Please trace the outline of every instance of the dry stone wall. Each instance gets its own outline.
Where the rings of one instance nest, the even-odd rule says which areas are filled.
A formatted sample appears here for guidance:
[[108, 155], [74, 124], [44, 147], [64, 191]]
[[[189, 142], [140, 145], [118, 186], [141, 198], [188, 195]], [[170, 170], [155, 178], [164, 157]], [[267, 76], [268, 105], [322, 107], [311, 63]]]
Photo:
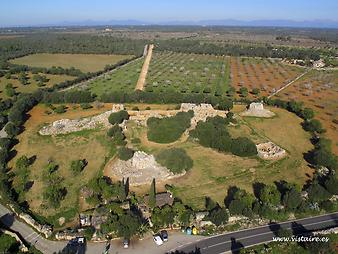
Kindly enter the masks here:
[[[147, 120], [151, 117], [161, 118], [174, 116], [179, 112], [186, 112], [190, 110], [194, 111], [194, 115], [191, 120], [191, 126], [189, 130], [194, 129], [199, 121], [206, 121], [207, 117], [212, 117], [219, 116], [226, 117], [226, 111], [215, 110], [210, 104], [203, 104], [195, 105], [197, 104], [182, 103], [180, 110], [155, 110], [133, 111], [128, 111], [130, 116], [130, 120], [134, 121], [140, 125], [146, 126]], [[69, 119], [64, 119], [58, 120], [49, 125], [45, 126], [41, 129], [40, 128], [39, 134], [44, 135], [54, 135], [65, 134], [83, 130], [94, 129], [100, 126], [108, 128], [112, 125], [108, 122], [108, 118], [111, 113], [121, 111], [119, 110], [124, 110], [124, 106], [121, 104], [113, 104], [112, 110], [108, 111], [96, 116], [73, 120]], [[121, 126], [122, 127], [126, 126], [124, 122]]]

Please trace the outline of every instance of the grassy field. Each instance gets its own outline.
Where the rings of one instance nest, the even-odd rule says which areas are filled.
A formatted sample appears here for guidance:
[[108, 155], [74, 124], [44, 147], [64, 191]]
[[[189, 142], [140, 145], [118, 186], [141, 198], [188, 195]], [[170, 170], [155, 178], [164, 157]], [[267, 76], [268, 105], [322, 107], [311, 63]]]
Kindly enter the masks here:
[[313, 70], [307, 74], [291, 86], [279, 93], [274, 99], [279, 98], [285, 100], [291, 100], [302, 101], [306, 107], [312, 108], [315, 112], [316, 118], [322, 122], [323, 126], [327, 131], [325, 135], [332, 141], [332, 147], [335, 154], [338, 155], [338, 129], [337, 125], [338, 117], [338, 71], [321, 71]]
[[[5, 77], [1, 77], [0, 80], [0, 98], [4, 99], [9, 97], [6, 95], [5, 88], [8, 83], [12, 83], [15, 88], [16, 92], [23, 93], [33, 92], [34, 91], [39, 88], [36, 81], [32, 78], [33, 74], [31, 72], [27, 72], [27, 77], [29, 77], [28, 84], [26, 85], [22, 85], [17, 78], [18, 75], [12, 75], [12, 79], [6, 79]], [[54, 85], [55, 84], [63, 82], [67, 80], [71, 80], [75, 78], [75, 77], [64, 75], [57, 75], [45, 74], [41, 73], [40, 75], [44, 76], [50, 80], [47, 82], [45, 87], [50, 87]]]
[[[29, 120], [25, 124], [25, 131], [18, 136], [19, 142], [14, 148], [17, 152], [16, 156], [10, 161], [9, 166], [12, 167], [20, 156], [25, 155], [29, 157], [36, 156], [36, 160], [30, 168], [30, 174], [29, 179], [34, 181], [32, 187], [25, 193], [25, 197], [32, 211], [47, 218], [53, 223], [59, 218], [55, 215], [61, 212], [63, 217], [67, 213], [73, 216], [76, 215], [74, 211], [82, 210], [82, 205], [80, 201], [79, 192], [80, 187], [86, 184], [92, 178], [100, 174], [107, 158], [111, 157], [114, 150], [114, 148], [106, 137], [106, 131], [99, 129], [83, 131], [66, 135], [59, 135], [54, 137], [48, 136], [41, 136], [37, 132], [45, 123], [52, 122], [58, 119], [67, 118], [71, 119], [93, 115], [109, 110], [112, 106], [106, 103], [103, 108], [99, 109], [80, 110], [79, 107], [73, 110], [73, 105], [69, 107], [66, 113], [59, 115], [58, 114], [46, 115], [45, 112], [47, 108], [43, 105], [39, 105], [35, 107], [29, 112], [30, 116]], [[45, 187], [43, 176], [43, 169], [47, 164], [49, 159], [53, 159], [59, 166], [57, 174], [64, 178], [63, 184], [67, 189], [67, 194], [65, 198], [61, 203], [61, 207], [55, 210], [44, 206], [42, 194]], [[70, 161], [80, 159], [86, 159], [89, 163], [80, 174], [74, 176], [70, 170]], [[14, 187], [17, 184], [14, 178]]]
[[[272, 119], [247, 118], [239, 119], [239, 126], [228, 128], [232, 136], [247, 136], [257, 143], [264, 142], [271, 140], [288, 151], [288, 157], [282, 160], [274, 162], [263, 161], [257, 157], [247, 158], [243, 158], [224, 153], [220, 153], [212, 149], [203, 147], [194, 142], [182, 140], [169, 145], [161, 144], [150, 142], [146, 139], [146, 129], [142, 127], [132, 126], [129, 128], [128, 139], [130, 140], [137, 137], [141, 139], [141, 144], [132, 144], [136, 148], [154, 154], [158, 153], [163, 149], [170, 147], [184, 148], [193, 160], [194, 162], [193, 168], [183, 177], [163, 183], [157, 183], [158, 191], [164, 190], [164, 184], [168, 183], [175, 186], [174, 191], [176, 196], [188, 204], [195, 208], [203, 209], [204, 205], [205, 197], [210, 197], [222, 203], [227, 192], [228, 187], [235, 185], [252, 192], [252, 183], [257, 182], [272, 183], [278, 180], [284, 180], [302, 185], [312, 176], [312, 170], [303, 159], [303, 154], [313, 147], [309, 140], [310, 136], [300, 127], [301, 119], [291, 113], [281, 109], [273, 109], [271, 109], [278, 115]], [[132, 187], [132, 189], [140, 193], [147, 193], [149, 190], [149, 186]], [[244, 110], [244, 107], [236, 106], [235, 111], [239, 111]], [[284, 130], [288, 130], [287, 135]]]
[[114, 91], [119, 91], [130, 92], [134, 90], [143, 64], [144, 58], [138, 59], [119, 68], [115, 70], [111, 73], [107, 74], [103, 77], [97, 79], [89, 84], [89, 90], [99, 96], [104, 93], [108, 93]]
[[225, 57], [209, 55], [188, 54], [168, 52], [157, 52], [155, 51], [151, 60], [148, 73], [146, 80], [146, 90], [161, 91], [173, 90], [184, 93], [188, 92], [201, 93], [215, 93], [224, 94], [228, 88], [229, 78], [229, 58]]
[[[274, 92], [286, 84], [305, 71], [304, 69], [296, 66], [291, 66], [283, 63], [277, 59], [266, 59], [247, 57], [231, 57], [231, 85], [238, 91], [242, 87], [246, 87], [250, 93], [255, 87], [261, 91], [260, 95], [267, 96]], [[253, 95], [249, 94], [249, 96], [254, 97]]]
[[95, 72], [101, 70], [103, 70], [105, 66], [109, 64], [111, 65], [116, 63], [122, 60], [130, 58], [134, 56], [128, 55], [109, 55], [87, 54], [54, 54], [43, 53], [39, 54], [34, 54], [19, 58], [11, 60], [11, 63], [22, 65], [26, 65], [36, 67], [45, 67], [49, 68], [54, 66], [59, 67], [68, 68], [73, 67], [79, 69], [84, 72]]

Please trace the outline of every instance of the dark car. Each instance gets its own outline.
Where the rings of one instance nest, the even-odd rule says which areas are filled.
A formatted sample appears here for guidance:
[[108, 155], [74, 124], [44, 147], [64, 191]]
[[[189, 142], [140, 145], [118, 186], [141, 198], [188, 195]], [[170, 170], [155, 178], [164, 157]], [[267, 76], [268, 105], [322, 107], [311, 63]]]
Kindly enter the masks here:
[[163, 230], [159, 233], [161, 234], [161, 238], [162, 238], [164, 242], [168, 241], [168, 232], [165, 230]]

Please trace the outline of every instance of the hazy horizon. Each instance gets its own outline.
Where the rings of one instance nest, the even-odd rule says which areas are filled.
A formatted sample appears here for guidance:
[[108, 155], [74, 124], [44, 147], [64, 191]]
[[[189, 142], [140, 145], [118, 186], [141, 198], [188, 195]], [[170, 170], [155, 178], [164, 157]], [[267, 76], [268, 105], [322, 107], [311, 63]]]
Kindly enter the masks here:
[[52, 2], [37, 0], [28, 1], [18, 0], [13, 1], [1, 4], [0, 17], [0, 27], [29, 26], [59, 25], [66, 24], [72, 24], [90, 22], [104, 25], [110, 21], [123, 21], [134, 20], [151, 24], [162, 24], [176, 22], [193, 24], [203, 21], [234, 20], [244, 22], [248, 22], [265, 20], [278, 21], [287, 21], [296, 23], [309, 22], [317, 22], [323, 25], [327, 24], [338, 23], [338, 1], [329, 0], [317, 1], [312, 0], [308, 1], [304, 0], [294, 1], [289, 0], [283, 1], [244, 0], [235, 2], [215, 0], [211, 2], [203, 0], [187, 0], [183, 1], [175, 0], [158, 2], [153, 0], [147, 0], [141, 1], [131, 0], [123, 2], [116, 2], [105, 0], [98, 0], [94, 2], [86, 0], [80, 2], [61, 0]]

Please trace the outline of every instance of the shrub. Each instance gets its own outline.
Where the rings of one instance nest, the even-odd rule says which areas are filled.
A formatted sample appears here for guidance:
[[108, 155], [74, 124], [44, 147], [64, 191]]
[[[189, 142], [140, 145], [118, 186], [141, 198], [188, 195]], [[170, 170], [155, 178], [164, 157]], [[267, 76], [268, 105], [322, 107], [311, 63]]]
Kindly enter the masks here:
[[88, 103], [84, 103], [80, 104], [80, 107], [85, 110], [88, 109], [92, 108], [92, 105]]
[[324, 133], [325, 132], [325, 128], [324, 130], [320, 121], [316, 119], [313, 119], [309, 121], [305, 121], [303, 124], [303, 128], [307, 131], [320, 133]]
[[122, 131], [121, 127], [119, 127], [116, 123], [114, 126], [113, 124], [113, 128], [112, 126], [107, 132], [107, 134], [109, 137], [113, 137], [118, 133], [122, 133]]
[[54, 109], [54, 112], [60, 114], [65, 113], [67, 108], [65, 107], [67, 106], [61, 105], [57, 107]]
[[131, 109], [134, 111], [139, 111], [139, 108], [136, 106], [135, 106]]
[[178, 148], [170, 148], [172, 149], [165, 150], [160, 153], [156, 158], [156, 159], [159, 163], [167, 168], [172, 172], [176, 174], [182, 173], [183, 171], [187, 171], [192, 168], [193, 164], [192, 160], [189, 156], [184, 149]]
[[210, 213], [208, 217], [209, 217], [210, 221], [214, 223], [217, 226], [219, 226], [227, 223], [229, 218], [228, 214], [225, 208], [221, 208], [217, 207], [218, 208], [213, 209]]
[[82, 160], [76, 160], [71, 162], [70, 167], [70, 168], [74, 175], [78, 173], [82, 172], [82, 170], [86, 167], [87, 163], [88, 162], [84, 159]]
[[126, 147], [122, 147], [118, 149], [118, 155], [119, 159], [126, 161], [132, 158], [134, 153], [135, 152], [131, 149]]
[[190, 121], [193, 115], [193, 110], [188, 112], [180, 112], [175, 115], [176, 116], [163, 118], [162, 119], [153, 117], [149, 118], [147, 122], [148, 130], [147, 135], [149, 140], [159, 143], [170, 143], [175, 141], [180, 138], [186, 129], [190, 127]]
[[243, 157], [255, 155], [257, 154], [257, 149], [255, 144], [251, 140], [246, 137], [238, 137], [240, 138], [233, 139], [231, 143], [231, 152], [235, 155]]
[[120, 124], [125, 120], [129, 119], [129, 116], [127, 111], [123, 110], [120, 110], [122, 111], [112, 113], [109, 117], [108, 119], [109, 121], [112, 125], [116, 124]]

